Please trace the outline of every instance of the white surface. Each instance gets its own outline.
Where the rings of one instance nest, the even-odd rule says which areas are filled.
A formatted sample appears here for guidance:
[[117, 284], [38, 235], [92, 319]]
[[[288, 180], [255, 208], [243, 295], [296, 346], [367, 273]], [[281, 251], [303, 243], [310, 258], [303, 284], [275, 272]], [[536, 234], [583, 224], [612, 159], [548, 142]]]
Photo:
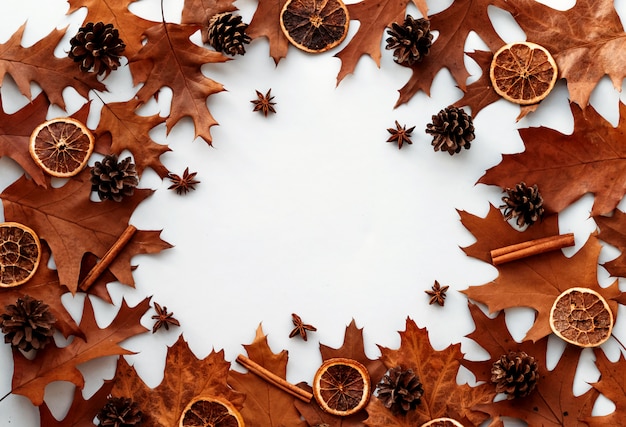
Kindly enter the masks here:
[[[542, 125], [570, 133], [573, 125], [563, 81], [537, 111], [516, 124], [518, 108], [504, 101], [490, 105], [475, 118], [476, 138], [470, 150], [453, 156], [434, 151], [424, 130], [432, 115], [463, 96], [446, 70], [437, 75], [429, 98], [420, 92], [406, 105], [393, 109], [399, 90], [410, 77], [410, 71], [393, 63], [391, 51], [384, 51], [380, 70], [369, 57], [363, 57], [354, 72], [335, 88], [340, 63], [333, 51], [313, 57], [290, 47], [288, 57], [275, 66], [263, 38], [248, 45], [246, 55], [224, 64], [206, 64], [202, 70], [228, 90], [209, 98], [208, 105], [220, 125], [212, 128], [213, 148], [194, 136], [191, 120], [184, 120], [166, 137], [163, 125], [150, 133], [157, 142], [169, 145], [173, 151], [160, 157], [170, 170], [180, 174], [188, 165], [201, 182], [195, 191], [181, 198], [148, 169], [139, 186], [157, 190], [135, 213], [130, 221], [140, 229], [163, 229], [162, 238], [176, 246], [160, 254], [136, 257], [136, 290], [117, 284], [108, 285], [118, 306], [123, 296], [133, 305], [148, 295], [174, 312], [183, 327], [152, 335], [148, 333], [127, 341], [124, 346], [140, 353], [127, 358], [150, 386], [157, 386], [162, 378], [166, 349], [182, 332], [198, 358], [223, 347], [227, 360], [233, 360], [253, 338], [260, 322], [274, 351], [289, 350], [288, 381], [310, 381], [320, 362], [318, 341], [334, 347], [341, 345], [346, 324], [353, 318], [365, 331], [366, 350], [372, 359], [379, 355], [375, 344], [397, 348], [407, 315], [428, 329], [435, 349], [460, 341], [470, 356], [480, 357], [480, 350], [463, 336], [473, 330], [465, 297], [456, 291], [488, 282], [496, 276], [495, 268], [465, 256], [461, 249], [475, 240], [460, 224], [457, 209], [485, 216], [490, 203], [500, 204], [500, 189], [474, 184], [486, 170], [499, 162], [502, 154], [518, 152], [524, 148], [516, 128]], [[66, 18], [67, 4], [60, 0], [0, 2], [0, 42], [4, 42], [28, 18], [24, 45], [30, 45], [53, 29], [71, 25], [57, 54], [62, 55], [85, 16], [84, 9]], [[0, 425], [38, 426], [37, 410], [23, 397], [11, 396], [0, 403]], [[575, 231], [578, 249], [595, 225], [588, 217], [593, 198], [588, 195], [561, 216], [562, 231]], [[104, 80], [111, 93], [100, 95], [107, 101], [127, 100], [135, 93], [127, 67], [123, 67]], [[591, 101], [612, 123], [616, 123], [619, 94], [603, 79]], [[113, 374], [114, 358], [85, 364], [87, 397]], [[57, 416], [63, 416], [74, 386], [56, 383], [48, 387], [46, 396]], [[492, 18], [506, 42], [525, 37], [507, 14], [493, 8]], [[307, 342], [288, 339], [293, 311], [318, 328]], [[251, 110], [256, 88], [264, 93], [271, 87], [278, 114], [265, 117]], [[395, 120], [415, 128], [412, 145], [402, 147], [386, 142]], [[0, 346], [0, 396], [10, 389], [12, 360], [9, 346]], [[26, 103], [9, 79], [4, 80], [1, 91], [6, 111], [14, 111]], [[435, 280], [450, 287], [445, 307], [429, 306], [425, 292]], [[528, 311], [513, 309], [507, 319], [518, 339], [533, 321]], [[132, 11], [155, 21], [161, 17], [158, 0], [134, 2]], [[0, 190], [22, 173], [8, 157], [0, 159]], [[114, 316], [117, 308], [95, 301], [98, 320], [104, 327]], [[580, 391], [598, 376], [588, 357], [579, 381]], [[147, 106], [144, 112], [168, 114], [168, 90], [158, 102]], [[64, 302], [72, 314], [80, 316], [84, 298], [66, 295]], [[183, 0], [168, 3], [166, 18], [178, 23]], [[69, 114], [86, 102], [69, 89], [67, 98]], [[237, 4], [248, 23], [257, 2], [241, 0]], [[429, 1], [431, 14], [448, 6], [449, 2]], [[484, 47], [481, 41], [472, 34], [465, 50]], [[98, 114], [90, 115], [89, 126], [95, 128]], [[65, 114], [56, 107], [50, 110], [50, 117]], [[479, 73], [477, 66], [467, 59], [471, 73]], [[102, 103], [92, 94], [94, 108]], [[143, 322], [151, 327], [150, 313]], [[607, 344], [614, 358], [618, 351]], [[351, 34], [359, 24], [352, 20]]]

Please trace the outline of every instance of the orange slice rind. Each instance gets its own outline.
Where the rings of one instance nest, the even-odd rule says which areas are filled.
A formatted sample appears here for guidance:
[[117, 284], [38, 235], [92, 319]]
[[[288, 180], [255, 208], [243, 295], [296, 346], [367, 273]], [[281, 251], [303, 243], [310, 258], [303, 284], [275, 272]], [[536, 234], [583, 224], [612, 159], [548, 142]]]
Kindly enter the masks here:
[[41, 256], [41, 245], [37, 234], [30, 228], [22, 224], [15, 222], [5, 222], [0, 224], [0, 287], [14, 287], [25, 283], [34, 275], [39, 265]]
[[356, 360], [344, 358], [333, 358], [325, 361], [317, 371], [313, 381], [313, 395], [320, 406], [325, 412], [339, 416], [347, 416], [356, 413], [365, 407], [369, 400], [371, 392], [371, 382], [369, 373], [365, 367]]
[[243, 418], [238, 410], [227, 400], [221, 397], [215, 396], [200, 396], [193, 399], [186, 407], [181, 414], [179, 422], [179, 427], [246, 427]]

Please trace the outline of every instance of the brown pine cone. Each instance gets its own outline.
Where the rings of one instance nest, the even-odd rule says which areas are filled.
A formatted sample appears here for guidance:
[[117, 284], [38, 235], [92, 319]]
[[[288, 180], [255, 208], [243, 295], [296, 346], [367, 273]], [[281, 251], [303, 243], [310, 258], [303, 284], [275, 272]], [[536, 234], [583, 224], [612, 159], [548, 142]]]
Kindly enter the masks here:
[[36, 350], [44, 348], [50, 341], [55, 330], [54, 325], [56, 319], [50, 311], [48, 305], [25, 294], [22, 298], [18, 298], [15, 304], [6, 305], [6, 313], [0, 314], [0, 328], [5, 335], [4, 339], [5, 343], [9, 343], [15, 348], [25, 351]]
[[134, 189], [139, 183], [138, 176], [135, 167], [130, 156], [118, 163], [118, 159], [116, 155], [107, 155], [101, 161], [96, 161], [91, 171], [91, 175], [92, 191], [97, 191], [100, 200], [112, 200], [119, 202], [126, 196], [130, 196], [134, 194]]
[[398, 366], [391, 369], [382, 378], [377, 387], [377, 396], [386, 408], [390, 409], [393, 413], [405, 413], [415, 408], [421, 401], [421, 397], [424, 391], [421, 383], [418, 377], [411, 369], [405, 370]]
[[97, 415], [99, 421], [101, 426], [122, 427], [129, 427], [140, 426], [142, 417], [142, 413], [139, 409], [137, 404], [133, 402], [130, 398], [120, 397], [109, 397], [107, 402]]
[[403, 24], [393, 23], [392, 28], [387, 31], [390, 37], [386, 39], [386, 50], [394, 50], [394, 61], [399, 64], [411, 66], [416, 62], [420, 62], [429, 53], [432, 42], [433, 36], [430, 31], [430, 21], [426, 19], [422, 18], [416, 20], [411, 15], [407, 15]]
[[229, 12], [225, 12], [215, 15], [209, 20], [207, 34], [208, 43], [217, 51], [225, 53], [233, 56], [238, 54], [245, 55], [245, 44], [250, 44], [251, 38], [244, 32], [247, 30], [248, 24], [242, 22], [241, 16]]
[[499, 209], [504, 209], [504, 216], [507, 221], [513, 218], [517, 218], [516, 222], [519, 227], [523, 227], [526, 224], [531, 225], [540, 220], [544, 212], [543, 201], [542, 197], [539, 192], [536, 184], [529, 188], [524, 182], [520, 182], [513, 189], [509, 188], [506, 189], [507, 196], [502, 197], [502, 201], [506, 204], [501, 205]]
[[538, 367], [537, 363], [534, 357], [530, 356], [524, 352], [509, 352], [493, 363], [491, 371], [491, 380], [496, 386], [496, 392], [505, 394], [508, 400], [518, 397], [524, 397], [529, 395], [535, 387], [539, 376], [537, 371]]
[[436, 152], [440, 150], [443, 152], [447, 151], [451, 155], [460, 152], [462, 148], [469, 149], [475, 137], [473, 122], [472, 117], [465, 112], [462, 108], [458, 108], [453, 106], [450, 106], [440, 111], [437, 115], [432, 115], [432, 123], [427, 125], [426, 133], [433, 135], [433, 139], [432, 144]]
[[71, 48], [68, 55], [72, 59], [80, 64], [80, 70], [87, 72], [95, 72], [99, 75], [107, 75], [110, 71], [115, 69], [120, 66], [120, 59], [125, 49], [125, 43], [120, 39], [118, 30], [113, 27], [113, 24], [105, 24], [101, 22], [96, 23], [88, 23], [79, 29], [78, 33], [70, 40]]

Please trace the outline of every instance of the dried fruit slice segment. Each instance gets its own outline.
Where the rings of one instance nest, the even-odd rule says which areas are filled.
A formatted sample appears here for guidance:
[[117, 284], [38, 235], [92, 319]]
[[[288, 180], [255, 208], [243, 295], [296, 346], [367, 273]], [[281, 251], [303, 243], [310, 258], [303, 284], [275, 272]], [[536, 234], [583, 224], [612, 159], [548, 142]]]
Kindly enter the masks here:
[[29, 148], [30, 153], [35, 162], [47, 173], [56, 177], [70, 177], [75, 175], [83, 169], [92, 153], [94, 146], [94, 137], [88, 128], [80, 122], [72, 118], [57, 118], [45, 122], [39, 125], [31, 134]]
[[313, 384], [313, 394], [318, 403], [323, 410], [334, 415], [347, 416], [355, 413], [362, 409], [368, 402], [371, 394], [371, 382], [369, 373], [363, 365], [355, 360], [343, 358], [333, 358], [325, 361], [315, 374]]
[[281, 11], [280, 18], [281, 27], [288, 40], [295, 46], [304, 51], [312, 53], [318, 53], [326, 51], [336, 46], [342, 42], [347, 34], [349, 23], [349, 15], [346, 7], [342, 0], [288, 0]]
[[183, 411], [179, 423], [179, 427], [245, 427], [244, 421], [240, 413], [229, 401], [223, 398], [215, 396], [200, 396], [192, 400]]
[[41, 247], [39, 239], [36, 233], [28, 227], [22, 224], [14, 222], [6, 222], [0, 224], [0, 287], [12, 287], [20, 285], [29, 280], [35, 273], [39, 265], [41, 254]]
[[443, 417], [445, 418], [440, 418], [434, 419], [428, 422], [424, 423], [421, 427], [463, 427], [463, 425], [459, 422], [453, 419]]
[[493, 88], [502, 97], [512, 102], [523, 105], [529, 105], [537, 103], [546, 97], [555, 85], [558, 72], [556, 63], [550, 53], [542, 46], [529, 42], [516, 42], [501, 47], [494, 55], [490, 69], [490, 77]]
[[550, 312], [550, 325], [554, 333], [565, 341], [581, 347], [592, 347], [599, 346], [610, 338], [614, 322], [613, 314], [605, 299], [594, 290], [576, 287], [567, 290], [557, 297]]

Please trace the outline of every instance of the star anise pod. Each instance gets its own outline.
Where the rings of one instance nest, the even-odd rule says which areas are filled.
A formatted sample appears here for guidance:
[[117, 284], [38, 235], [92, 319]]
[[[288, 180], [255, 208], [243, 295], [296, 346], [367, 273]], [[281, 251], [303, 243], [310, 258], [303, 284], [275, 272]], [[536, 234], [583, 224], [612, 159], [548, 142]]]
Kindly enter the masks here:
[[197, 172], [190, 173], [188, 166], [183, 173], [182, 177], [173, 173], [168, 173], [168, 177], [172, 183], [172, 185], [168, 187], [168, 189], [175, 190], [177, 194], [185, 194], [192, 190], [195, 190], [195, 185], [201, 182], [195, 179]]
[[444, 306], [445, 303], [446, 293], [449, 287], [450, 286], [441, 286], [438, 281], [435, 281], [433, 287], [432, 285], [432, 290], [426, 290], [425, 292], [431, 297], [429, 303], [431, 305], [436, 302], [439, 306]]
[[162, 327], [165, 327], [166, 330], [169, 330], [170, 325], [180, 326], [179, 321], [173, 317], [173, 312], [169, 313], [167, 311], [167, 307], [163, 306], [162, 308], [158, 303], [154, 302], [154, 307], [157, 314], [152, 316], [152, 319], [156, 320], [155, 324], [153, 325], [152, 332], [155, 333]]
[[387, 142], [397, 142], [399, 150], [401, 149], [404, 143], [412, 144], [410, 137], [411, 133], [416, 127], [414, 126], [406, 130], [406, 125], [401, 126], [397, 120], [395, 122], [396, 129], [392, 128], [387, 129], [391, 136], [387, 140]]
[[277, 103], [271, 102], [274, 98], [274, 96], [271, 96], [271, 89], [269, 89], [265, 96], [260, 92], [256, 89], [257, 98], [259, 99], [249, 101], [254, 104], [254, 112], [258, 111], [262, 112], [266, 117], [269, 112], [276, 113], [276, 111], [273, 106]]
[[313, 326], [309, 324], [304, 324], [301, 318], [296, 314], [292, 312], [292, 321], [295, 326], [289, 335], [289, 338], [293, 338], [295, 336], [299, 334], [305, 342], [307, 340], [307, 331], [316, 331], [317, 329]]

